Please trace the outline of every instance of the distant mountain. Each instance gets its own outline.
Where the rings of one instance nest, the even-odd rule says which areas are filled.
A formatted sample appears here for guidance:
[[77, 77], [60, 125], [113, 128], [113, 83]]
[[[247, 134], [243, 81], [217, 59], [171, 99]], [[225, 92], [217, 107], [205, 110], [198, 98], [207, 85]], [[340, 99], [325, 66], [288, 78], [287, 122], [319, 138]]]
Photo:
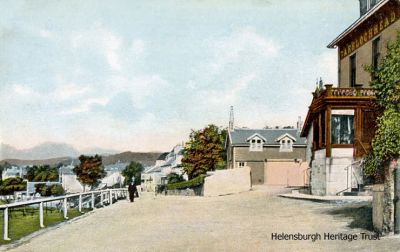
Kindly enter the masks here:
[[1, 143], [0, 148], [0, 160], [5, 159], [13, 159], [34, 160], [49, 159], [53, 158], [64, 157], [76, 157], [80, 154], [75, 148], [70, 145], [62, 143], [55, 143], [47, 142], [28, 149], [24, 149], [20, 150], [13, 147], [9, 145]]
[[140, 162], [145, 166], [150, 166], [155, 164], [155, 162], [161, 153], [157, 152], [150, 152], [146, 153], [140, 152], [132, 152], [128, 151], [117, 154], [117, 151], [108, 149], [96, 148], [84, 150], [80, 152], [68, 144], [56, 143], [45, 143], [29, 149], [19, 150], [9, 145], [3, 144], [0, 145], [0, 165], [4, 165], [6, 162], [15, 165], [42, 165], [46, 164], [51, 165], [56, 165], [60, 163], [67, 165], [71, 163], [75, 165], [79, 163], [78, 156], [82, 154], [89, 155], [100, 154], [103, 158], [103, 164], [106, 165], [113, 164], [117, 162], [128, 163], [132, 161]]

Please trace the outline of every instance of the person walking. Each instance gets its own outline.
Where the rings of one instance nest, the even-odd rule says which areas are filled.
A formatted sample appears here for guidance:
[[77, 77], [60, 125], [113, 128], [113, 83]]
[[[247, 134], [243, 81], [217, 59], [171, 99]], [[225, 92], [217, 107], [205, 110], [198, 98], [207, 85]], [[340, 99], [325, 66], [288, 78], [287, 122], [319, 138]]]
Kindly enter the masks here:
[[134, 199], [137, 188], [136, 189], [135, 179], [133, 176], [132, 179], [128, 187], [128, 190], [130, 202], [134, 202]]

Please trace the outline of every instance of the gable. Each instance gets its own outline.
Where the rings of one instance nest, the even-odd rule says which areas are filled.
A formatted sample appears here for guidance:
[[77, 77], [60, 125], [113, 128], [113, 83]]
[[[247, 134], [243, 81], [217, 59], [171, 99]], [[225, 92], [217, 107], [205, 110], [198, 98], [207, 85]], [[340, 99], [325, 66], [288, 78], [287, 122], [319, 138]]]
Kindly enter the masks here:
[[282, 135], [275, 139], [275, 141], [279, 142], [280, 141], [284, 139], [290, 139], [294, 142], [296, 142], [296, 138], [288, 133], [286, 133]]
[[246, 139], [246, 142], [250, 142], [252, 139], [257, 138], [261, 140], [265, 143], [268, 141], [264, 138], [264, 137], [257, 133], [256, 133], [252, 135]]

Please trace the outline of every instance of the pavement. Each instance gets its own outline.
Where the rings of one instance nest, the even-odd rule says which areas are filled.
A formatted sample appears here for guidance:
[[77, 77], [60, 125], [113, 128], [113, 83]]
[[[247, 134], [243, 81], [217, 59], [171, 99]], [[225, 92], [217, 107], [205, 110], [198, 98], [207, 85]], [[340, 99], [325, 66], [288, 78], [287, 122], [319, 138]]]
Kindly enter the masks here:
[[337, 203], [341, 203], [350, 202], [348, 203], [355, 202], [372, 202], [372, 196], [319, 196], [306, 194], [298, 193], [299, 192], [293, 193], [294, 192], [290, 193], [279, 194], [280, 197], [302, 200], [307, 200], [317, 202]]
[[112, 251], [304, 251], [400, 251], [400, 238], [392, 236], [370, 241], [365, 237], [374, 238], [373, 233], [363, 228], [363, 224], [358, 224], [360, 216], [347, 215], [360, 212], [364, 208], [366, 203], [326, 204], [300, 200], [295, 200], [279, 197], [284, 191], [275, 188], [271, 189], [256, 186], [252, 191], [231, 195], [212, 197], [156, 196], [151, 193], [144, 193], [134, 204], [124, 200], [105, 208], [99, 209], [85, 217], [44, 233], [31, 239], [10, 251]]

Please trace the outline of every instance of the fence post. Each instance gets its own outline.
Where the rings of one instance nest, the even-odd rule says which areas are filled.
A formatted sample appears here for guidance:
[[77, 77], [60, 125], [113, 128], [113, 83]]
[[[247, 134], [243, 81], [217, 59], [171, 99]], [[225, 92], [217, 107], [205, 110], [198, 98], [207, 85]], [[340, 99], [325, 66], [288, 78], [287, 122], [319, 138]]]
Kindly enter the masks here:
[[112, 202], [112, 192], [110, 188], [109, 193], [109, 203], [111, 206]]
[[78, 211], [81, 212], [82, 212], [82, 194], [80, 194], [79, 197], [79, 202]]
[[104, 206], [103, 197], [103, 193], [101, 190], [100, 194], [100, 198], [101, 206]]
[[44, 228], [45, 227], [44, 224], [43, 207], [43, 202], [40, 202], [39, 207], [39, 224], [41, 228]]
[[91, 206], [93, 210], [95, 206], [95, 201], [94, 194], [93, 192], [91, 195]]
[[64, 218], [64, 219], [68, 219], [67, 212], [67, 198], [64, 198], [63, 202], [63, 206], [64, 212], [63, 210]]
[[4, 209], [4, 221], [3, 225], [4, 223], [3, 232], [3, 239], [6, 240], [11, 240], [8, 236], [8, 218], [9, 220], [8, 215], [8, 207]]

